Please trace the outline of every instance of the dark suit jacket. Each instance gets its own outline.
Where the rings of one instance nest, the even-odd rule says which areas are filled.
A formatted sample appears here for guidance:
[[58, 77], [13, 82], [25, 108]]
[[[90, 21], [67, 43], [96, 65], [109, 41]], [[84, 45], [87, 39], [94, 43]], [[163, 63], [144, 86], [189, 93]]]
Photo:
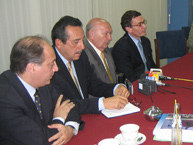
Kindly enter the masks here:
[[[104, 96], [104, 97], [108, 97], [113, 96], [113, 89], [115, 85], [116, 84], [107, 84], [101, 81], [96, 75], [93, 71], [93, 70], [90, 66], [86, 53], [83, 51], [79, 59], [75, 61], [73, 61], [75, 66], [76, 71], [79, 83], [84, 96], [83, 100], [70, 74], [65, 65], [59, 56], [56, 51], [56, 61], [59, 68], [59, 71], [55, 73], [51, 81], [53, 85], [57, 88], [58, 92], [62, 93], [76, 104], [80, 104], [79, 106], [79, 110], [81, 114], [90, 113], [99, 113], [98, 106], [98, 97]], [[88, 94], [90, 94], [97, 97], [93, 98], [88, 98]]]
[[[56, 91], [52, 86], [53, 85], [48, 85], [44, 87], [39, 88], [39, 91], [41, 98], [42, 109], [44, 121], [41, 120], [35, 105], [27, 91], [18, 78], [15, 73], [10, 71], [6, 71], [0, 75], [0, 133], [0, 144], [3, 145], [45, 145], [52, 144], [48, 142], [48, 138], [52, 136], [57, 133], [57, 129], [49, 129], [46, 125], [56, 123], [55, 121], [52, 121], [56, 101], [59, 96]], [[75, 121], [80, 123], [80, 116], [76, 107], [70, 111], [68, 118], [67, 117], [66, 121]], [[56, 122], [59, 123], [59, 120]]]
[[[103, 63], [98, 55], [94, 49], [90, 44], [87, 39], [84, 41], [85, 47], [85, 51], [89, 59], [90, 64], [91, 66], [94, 70], [97, 76], [103, 81], [107, 83], [111, 83], [110, 79], [109, 78], [105, 68], [103, 64]], [[111, 75], [113, 79], [113, 82], [116, 82], [116, 80], [115, 67], [111, 52], [109, 48], [106, 48], [104, 52], [109, 68]]]
[[[115, 44], [112, 50], [112, 55], [115, 63], [116, 69], [118, 73], [123, 73], [125, 74], [125, 78], [127, 78], [132, 82], [140, 78], [140, 75], [144, 73], [145, 71], [145, 67], [142, 59], [136, 45], [127, 33], [125, 33], [125, 35], [118, 40]], [[151, 45], [149, 39], [145, 37], [141, 37], [141, 41], [142, 43], [143, 49], [147, 62], [146, 61], [147, 67], [148, 69], [153, 68], [157, 68], [157, 67], [154, 62], [152, 56], [152, 52]]]

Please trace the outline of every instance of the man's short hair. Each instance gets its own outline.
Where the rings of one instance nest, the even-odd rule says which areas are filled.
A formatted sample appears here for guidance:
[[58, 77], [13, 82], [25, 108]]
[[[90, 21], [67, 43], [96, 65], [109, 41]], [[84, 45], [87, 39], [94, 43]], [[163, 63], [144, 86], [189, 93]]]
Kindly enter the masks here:
[[44, 38], [40, 36], [29, 36], [22, 38], [17, 41], [14, 45], [11, 52], [10, 57], [10, 70], [16, 73], [21, 74], [25, 71], [27, 64], [32, 62], [40, 65], [42, 64], [44, 60], [43, 47], [43, 42], [47, 42], [48, 44], [48, 41]]
[[127, 27], [131, 27], [133, 25], [131, 23], [133, 18], [140, 16], [141, 16], [141, 13], [137, 11], [133, 10], [128, 10], [130, 11], [126, 11], [121, 18], [121, 23], [122, 29], [126, 32], [127, 32], [125, 28]]
[[69, 36], [68, 35], [65, 30], [66, 30], [66, 27], [69, 26], [75, 26], [82, 27], [82, 25], [81, 21], [77, 18], [76, 18], [69, 16], [65, 16], [61, 18], [60, 19], [54, 26], [51, 33], [52, 41], [53, 45], [55, 45], [55, 40], [58, 39], [59, 39], [65, 44]]

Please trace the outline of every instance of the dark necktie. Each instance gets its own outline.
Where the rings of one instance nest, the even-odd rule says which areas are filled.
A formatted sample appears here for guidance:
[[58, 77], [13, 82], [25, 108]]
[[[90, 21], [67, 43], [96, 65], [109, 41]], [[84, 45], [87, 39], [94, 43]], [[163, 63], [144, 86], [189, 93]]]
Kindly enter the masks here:
[[37, 89], [36, 90], [36, 91], [34, 95], [35, 99], [35, 104], [41, 119], [43, 120], [43, 117], [41, 107], [40, 95]]
[[145, 72], [148, 71], [146, 63], [146, 59], [144, 54], [142, 45], [140, 39], [138, 42], [139, 50], [141, 57], [145, 66]]
[[111, 74], [108, 66], [106, 60], [105, 56], [103, 52], [101, 52], [101, 55], [106, 69], [106, 71], [111, 82], [113, 83], [112, 75]]

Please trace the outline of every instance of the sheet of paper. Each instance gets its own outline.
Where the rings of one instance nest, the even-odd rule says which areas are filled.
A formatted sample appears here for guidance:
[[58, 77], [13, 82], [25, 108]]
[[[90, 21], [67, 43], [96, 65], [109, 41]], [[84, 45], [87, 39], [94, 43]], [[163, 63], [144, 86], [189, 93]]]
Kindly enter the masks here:
[[137, 107], [130, 103], [128, 103], [124, 108], [120, 110], [116, 109], [111, 110], [107, 109], [102, 110], [102, 114], [104, 114], [107, 118], [111, 118], [121, 116], [123, 115], [135, 113], [140, 111], [140, 108]]

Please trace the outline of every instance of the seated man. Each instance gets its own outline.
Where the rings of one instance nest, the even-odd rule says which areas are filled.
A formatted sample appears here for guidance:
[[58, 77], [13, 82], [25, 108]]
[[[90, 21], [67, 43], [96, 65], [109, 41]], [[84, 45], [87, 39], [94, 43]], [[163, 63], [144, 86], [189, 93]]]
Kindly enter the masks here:
[[41, 37], [37, 36], [29, 36], [23, 38], [16, 42], [12, 49], [10, 57], [10, 70], [6, 71], [0, 75], [0, 145], [19, 145], [23, 144], [30, 145], [35, 145], [64, 144], [68, 142], [73, 136], [77, 134], [80, 122], [80, 116], [76, 107], [74, 107], [74, 104], [67, 100], [61, 103], [63, 97], [61, 94], [59, 98], [59, 96], [55, 89], [50, 84], [50, 80], [56, 71], [59, 71], [55, 61], [56, 57], [52, 47], [46, 40]]
[[112, 50], [112, 55], [115, 62], [116, 69], [118, 73], [124, 73], [125, 77], [126, 78], [127, 78], [132, 82], [140, 78], [140, 75], [144, 73], [152, 68], [157, 68], [153, 60], [152, 55], [151, 43], [147, 37], [143, 37], [146, 35], [146, 22], [139, 12], [130, 10], [130, 11], [125, 12], [121, 19], [121, 23], [122, 29], [126, 32], [115, 44]]
[[115, 70], [114, 61], [112, 57], [110, 49], [108, 47], [109, 41], [113, 39], [111, 37], [112, 29], [110, 25], [106, 20], [99, 18], [94, 18], [90, 20], [86, 26], [86, 32], [87, 38], [84, 42], [85, 47], [85, 51], [89, 59], [89, 61], [97, 76], [103, 81], [107, 83], [113, 83], [117, 82], [116, 77]]
[[[90, 66], [86, 53], [83, 51], [85, 48], [84, 43], [83, 45], [84, 34], [81, 21], [79, 19], [68, 16], [64, 16], [56, 23], [52, 30], [52, 39], [53, 45], [56, 55], [56, 62], [59, 67], [59, 71], [55, 73], [52, 79], [52, 83], [55, 85], [59, 92], [60, 92], [66, 96], [69, 96], [74, 103], [79, 102], [80, 104], [80, 110], [79, 108], [81, 114], [88, 113], [99, 113], [103, 109], [119, 109], [124, 108], [128, 101], [129, 91], [123, 85], [109, 84], [105, 83], [98, 78]], [[92, 98], [88, 98], [89, 93], [90, 94], [98, 97]], [[105, 98], [99, 96], [109, 97]]]

